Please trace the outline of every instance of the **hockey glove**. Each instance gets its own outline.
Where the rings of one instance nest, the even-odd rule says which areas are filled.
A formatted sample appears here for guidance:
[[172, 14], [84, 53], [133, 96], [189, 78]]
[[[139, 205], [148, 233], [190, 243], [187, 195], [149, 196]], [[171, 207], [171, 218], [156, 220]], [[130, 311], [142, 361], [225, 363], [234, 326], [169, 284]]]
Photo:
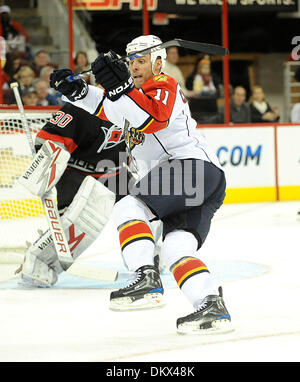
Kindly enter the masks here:
[[119, 58], [117, 54], [112, 51], [107, 52], [109, 53], [101, 53], [97, 58], [91, 65], [92, 72], [96, 78], [96, 82], [98, 83], [105, 89], [107, 98], [111, 100], [111, 101], [115, 101], [120, 98], [123, 94], [127, 94], [134, 88], [134, 84], [133, 79], [130, 75], [129, 71], [126, 65], [123, 61], [114, 61]]
[[70, 81], [65, 78], [75, 74], [69, 69], [55, 69], [50, 76], [50, 86], [67, 97], [72, 102], [83, 99], [87, 95], [88, 91], [88, 86], [86, 82], [82, 79]]

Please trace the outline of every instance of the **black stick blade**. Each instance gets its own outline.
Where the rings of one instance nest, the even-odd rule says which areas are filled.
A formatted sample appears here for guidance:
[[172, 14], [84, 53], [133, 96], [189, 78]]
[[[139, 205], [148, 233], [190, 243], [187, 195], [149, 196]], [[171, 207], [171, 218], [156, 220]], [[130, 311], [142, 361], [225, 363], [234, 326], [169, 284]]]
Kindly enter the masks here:
[[203, 43], [190, 41], [179, 39], [174, 39], [157, 45], [149, 48], [144, 49], [140, 51], [132, 53], [127, 56], [120, 58], [122, 61], [127, 59], [132, 60], [139, 57], [143, 56], [147, 54], [150, 54], [158, 50], [169, 47], [174, 46], [180, 47], [196, 51], [207, 54], [221, 56], [225, 56], [229, 53], [228, 49], [218, 45]]
[[207, 54], [221, 56], [225, 56], [229, 54], [229, 50], [221, 46], [212, 44], [196, 42], [178, 39], [173, 40], [177, 42], [177, 46], [196, 51]]

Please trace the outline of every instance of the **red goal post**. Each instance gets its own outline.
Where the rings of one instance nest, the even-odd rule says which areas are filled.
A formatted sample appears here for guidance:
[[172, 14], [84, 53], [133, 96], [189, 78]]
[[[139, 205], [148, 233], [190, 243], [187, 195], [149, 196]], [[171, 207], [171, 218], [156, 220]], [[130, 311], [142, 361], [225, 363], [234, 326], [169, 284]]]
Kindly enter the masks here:
[[[9, 251], [24, 253], [26, 248], [26, 242], [33, 242], [38, 236], [37, 229], [47, 229], [47, 224], [43, 208], [40, 199], [33, 196], [17, 182], [18, 177], [22, 174], [32, 157], [29, 145], [22, 125], [22, 121], [17, 106], [0, 106], [0, 233], [0, 254]], [[60, 107], [25, 107], [26, 117], [34, 139], [37, 133]]]

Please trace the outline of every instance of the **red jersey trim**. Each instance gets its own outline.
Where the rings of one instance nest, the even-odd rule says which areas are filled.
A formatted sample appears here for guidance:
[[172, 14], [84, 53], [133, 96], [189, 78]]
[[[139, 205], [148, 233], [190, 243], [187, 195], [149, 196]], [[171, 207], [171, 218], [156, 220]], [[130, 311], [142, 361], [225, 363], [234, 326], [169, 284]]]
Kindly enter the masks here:
[[137, 129], [147, 134], [154, 133], [167, 127], [174, 107], [177, 91], [177, 83], [173, 78], [166, 75], [162, 76], [154, 76], [147, 81], [145, 83], [140, 91], [136, 88], [126, 95], [133, 101], [133, 102], [150, 116], [143, 125]]
[[167, 127], [169, 122], [170, 121], [165, 121], [161, 122], [157, 121], [153, 118], [150, 116], [146, 121], [141, 127], [136, 130], [138, 130], [146, 134], [149, 134], [154, 133]]
[[103, 120], [109, 121], [104, 111], [103, 104], [102, 104], [98, 112], [95, 113], [95, 115], [99, 118]]
[[71, 153], [79, 146], [73, 141], [73, 139], [67, 137], [63, 137], [55, 134], [48, 133], [47, 131], [43, 130], [41, 130], [37, 135], [38, 138], [41, 138], [45, 140], [49, 140], [55, 142], [63, 143], [68, 152]]

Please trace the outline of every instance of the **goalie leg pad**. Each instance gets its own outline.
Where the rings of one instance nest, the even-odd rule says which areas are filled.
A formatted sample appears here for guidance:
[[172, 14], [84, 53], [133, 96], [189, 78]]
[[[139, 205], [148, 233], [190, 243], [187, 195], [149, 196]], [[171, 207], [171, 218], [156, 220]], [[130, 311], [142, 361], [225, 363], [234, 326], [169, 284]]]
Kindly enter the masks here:
[[[102, 184], [91, 177], [87, 176], [81, 185], [75, 197], [65, 213], [62, 217], [62, 223], [68, 242], [74, 260], [81, 254], [97, 239], [110, 217], [115, 200], [115, 195]], [[42, 286], [47, 286], [52, 285], [58, 280], [58, 274], [63, 271], [59, 263], [49, 229], [28, 249], [25, 258], [21, 273], [22, 283], [29, 279], [35, 279], [35, 285]]]
[[37, 287], [48, 287], [55, 284], [58, 278], [58, 273], [41, 260], [39, 258], [29, 255], [27, 259], [25, 260], [22, 271], [21, 276], [19, 283], [26, 286]]
[[18, 183], [22, 185], [34, 195], [41, 197], [55, 186], [65, 170], [70, 157], [70, 153], [55, 143], [50, 141], [46, 141], [39, 150], [23, 174], [18, 180]]
[[95, 180], [92, 176], [87, 176], [84, 180], [71, 204], [62, 218], [62, 222], [65, 233], [66, 233], [71, 252], [74, 260], [94, 242], [99, 236], [110, 217], [115, 201], [115, 194], [112, 192], [100, 182]]
[[50, 230], [47, 230], [40, 238], [29, 247], [25, 255], [25, 258], [22, 267], [20, 283], [27, 286], [46, 287], [55, 284], [58, 278], [58, 274], [62, 272], [63, 270], [58, 260], [57, 254], [56, 254]]

